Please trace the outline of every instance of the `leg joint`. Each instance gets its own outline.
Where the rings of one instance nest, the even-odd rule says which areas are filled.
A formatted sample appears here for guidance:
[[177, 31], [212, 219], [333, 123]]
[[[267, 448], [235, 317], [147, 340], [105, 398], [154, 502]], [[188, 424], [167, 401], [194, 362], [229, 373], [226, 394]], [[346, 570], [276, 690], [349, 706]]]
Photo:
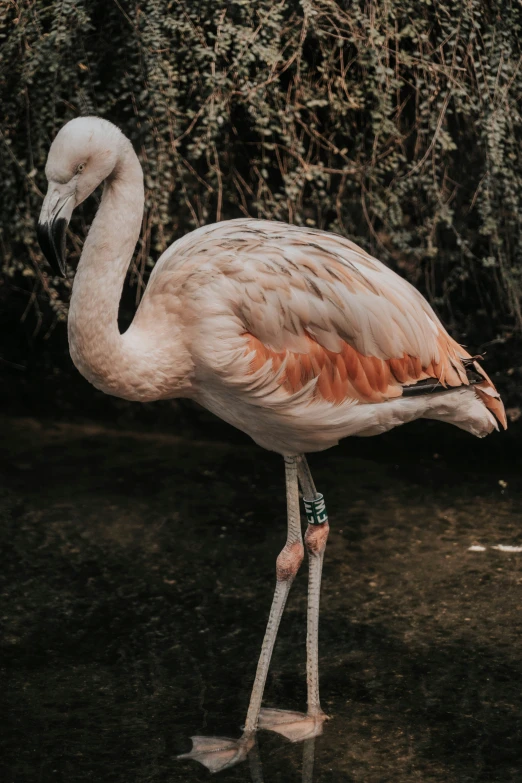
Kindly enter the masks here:
[[320, 555], [324, 552], [329, 532], [329, 524], [327, 520], [324, 524], [318, 525], [309, 525], [305, 534], [305, 543], [309, 555]]
[[278, 581], [289, 581], [293, 580], [302, 562], [304, 555], [304, 548], [301, 541], [296, 541], [292, 543], [287, 543], [279, 555], [276, 562], [276, 575]]

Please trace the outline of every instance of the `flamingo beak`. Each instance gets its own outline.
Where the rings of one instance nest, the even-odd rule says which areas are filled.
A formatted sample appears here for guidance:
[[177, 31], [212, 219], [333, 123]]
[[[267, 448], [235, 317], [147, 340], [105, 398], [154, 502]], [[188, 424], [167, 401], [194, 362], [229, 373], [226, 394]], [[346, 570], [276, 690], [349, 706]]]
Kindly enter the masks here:
[[63, 185], [51, 182], [44, 200], [37, 227], [37, 237], [41, 249], [54, 274], [65, 277], [66, 273], [65, 253], [66, 247], [66, 231], [75, 203], [74, 194], [69, 185]]

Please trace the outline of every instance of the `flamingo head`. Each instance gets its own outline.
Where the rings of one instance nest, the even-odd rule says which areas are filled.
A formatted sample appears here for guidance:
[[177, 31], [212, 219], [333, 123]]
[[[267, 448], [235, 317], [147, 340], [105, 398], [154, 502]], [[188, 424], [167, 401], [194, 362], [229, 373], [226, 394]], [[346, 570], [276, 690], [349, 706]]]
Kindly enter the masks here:
[[65, 242], [66, 230], [74, 208], [84, 201], [103, 181], [108, 180], [116, 169], [119, 161], [130, 143], [116, 125], [97, 117], [79, 117], [70, 121], [60, 129], [50, 148], [45, 171], [48, 182], [48, 188], [38, 222], [37, 237], [43, 253], [55, 274], [65, 277], [66, 272], [65, 255]]

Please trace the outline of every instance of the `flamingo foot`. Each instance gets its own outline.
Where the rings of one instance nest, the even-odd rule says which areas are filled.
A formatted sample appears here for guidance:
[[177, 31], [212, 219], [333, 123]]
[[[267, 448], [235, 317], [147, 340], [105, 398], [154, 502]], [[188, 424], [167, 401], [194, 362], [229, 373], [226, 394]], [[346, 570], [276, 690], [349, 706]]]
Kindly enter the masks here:
[[308, 715], [303, 713], [272, 708], [264, 708], [260, 711], [258, 728], [276, 732], [284, 736], [292, 742], [298, 742], [322, 735], [324, 721], [330, 719], [322, 711], [316, 715]]
[[231, 767], [245, 760], [254, 744], [254, 735], [243, 735], [240, 739], [236, 740], [230, 738], [197, 736], [191, 737], [192, 743], [192, 751], [179, 755], [177, 759], [192, 759], [201, 763], [212, 773]]

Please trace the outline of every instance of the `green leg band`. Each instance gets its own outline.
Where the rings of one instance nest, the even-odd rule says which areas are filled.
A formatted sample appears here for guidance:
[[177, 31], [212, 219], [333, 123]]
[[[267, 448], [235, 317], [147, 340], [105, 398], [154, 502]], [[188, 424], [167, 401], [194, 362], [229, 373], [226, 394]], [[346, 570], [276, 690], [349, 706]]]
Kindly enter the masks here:
[[313, 525], [322, 525], [328, 521], [328, 517], [325, 502], [322, 494], [318, 493], [316, 498], [312, 500], [303, 499], [308, 524]]

